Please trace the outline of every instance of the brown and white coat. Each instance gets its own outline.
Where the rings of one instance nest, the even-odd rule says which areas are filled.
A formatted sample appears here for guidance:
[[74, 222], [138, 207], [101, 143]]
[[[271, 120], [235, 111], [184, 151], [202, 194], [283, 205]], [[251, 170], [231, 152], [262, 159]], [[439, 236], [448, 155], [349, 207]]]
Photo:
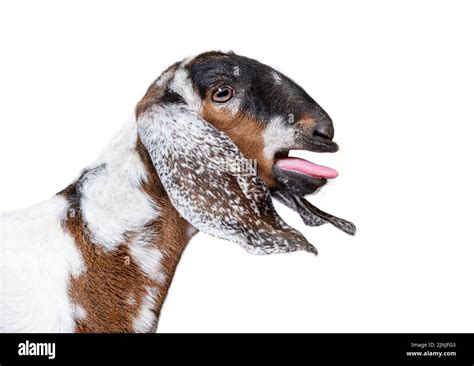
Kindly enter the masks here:
[[[237, 243], [253, 254], [264, 254], [304, 250], [316, 254], [316, 249], [298, 232], [284, 223], [273, 208], [270, 194], [297, 211], [308, 225], [316, 226], [329, 222], [352, 235], [355, 231], [353, 224], [323, 212], [309, 204], [302, 196], [316, 191], [326, 183], [325, 177], [313, 177], [279, 168], [275, 161], [286, 158], [291, 149], [332, 152], [337, 150], [332, 122], [322, 108], [297, 85], [282, 74], [256, 61], [230, 53], [210, 52], [172, 65], [154, 82], [136, 108], [136, 112], [96, 162], [82, 172], [76, 181], [49, 200], [27, 209], [3, 214], [1, 218], [1, 260], [0, 332], [155, 332], [161, 309], [181, 255], [191, 237], [199, 230]], [[230, 99], [221, 98], [226, 86]], [[250, 164], [250, 159], [257, 162], [257, 172]], [[229, 169], [228, 162], [238, 166], [237, 170]]]

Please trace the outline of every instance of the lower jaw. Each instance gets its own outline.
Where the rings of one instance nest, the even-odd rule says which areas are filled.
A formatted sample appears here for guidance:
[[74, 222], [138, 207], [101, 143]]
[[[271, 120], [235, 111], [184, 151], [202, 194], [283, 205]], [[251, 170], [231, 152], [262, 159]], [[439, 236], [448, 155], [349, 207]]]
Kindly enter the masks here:
[[296, 195], [301, 197], [315, 192], [327, 183], [326, 179], [312, 177], [297, 172], [289, 171], [281, 169], [274, 165], [272, 169], [273, 176], [278, 183], [278, 190], [283, 190], [288, 191]]

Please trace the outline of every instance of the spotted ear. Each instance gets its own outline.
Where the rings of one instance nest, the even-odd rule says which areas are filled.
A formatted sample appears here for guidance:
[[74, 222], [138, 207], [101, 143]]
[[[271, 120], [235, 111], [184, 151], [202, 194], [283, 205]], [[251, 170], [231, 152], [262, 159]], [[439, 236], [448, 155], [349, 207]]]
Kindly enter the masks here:
[[256, 174], [254, 169], [231, 139], [225, 134], [201, 118], [184, 102], [184, 98], [175, 98], [175, 102], [166, 104], [157, 104], [137, 119], [139, 137], [149, 153], [161, 181], [173, 205], [182, 217], [198, 229], [211, 235], [238, 243], [253, 254], [265, 254], [287, 252], [301, 250], [317, 253], [316, 249], [297, 231], [286, 224], [275, 211], [268, 189]]

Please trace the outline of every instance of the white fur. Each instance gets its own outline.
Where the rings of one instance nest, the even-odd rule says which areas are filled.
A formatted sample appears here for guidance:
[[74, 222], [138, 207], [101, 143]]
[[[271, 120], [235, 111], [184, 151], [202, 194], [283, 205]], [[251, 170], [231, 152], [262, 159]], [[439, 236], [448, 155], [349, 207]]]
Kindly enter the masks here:
[[198, 94], [194, 90], [192, 86], [191, 81], [189, 77], [189, 73], [183, 69], [177, 69], [175, 74], [170, 84], [170, 89], [182, 96], [186, 103], [189, 110], [193, 111], [194, 113], [199, 114], [202, 109], [202, 101]]
[[279, 73], [275, 71], [272, 74], [272, 76], [274, 80], [275, 84], [281, 84], [282, 80], [282, 79]]
[[140, 333], [146, 332], [155, 331], [156, 321], [157, 321], [155, 311], [154, 312], [155, 305], [158, 295], [157, 291], [154, 288], [148, 287], [146, 289], [147, 293], [145, 297], [143, 298], [141, 303], [139, 312], [137, 316], [133, 322], [133, 328], [135, 332]]
[[160, 263], [161, 252], [146, 241], [146, 231], [142, 228], [151, 221], [158, 219], [159, 209], [139, 185], [148, 179], [145, 168], [135, 148], [137, 137], [136, 121], [131, 119], [86, 174], [81, 179], [80, 190], [81, 196], [81, 213], [71, 209], [66, 198], [60, 195], [30, 208], [1, 215], [0, 288], [0, 332], [74, 332], [75, 321], [88, 319], [84, 307], [70, 301], [68, 294], [68, 288], [71, 277], [76, 277], [86, 270], [81, 254], [71, 236], [63, 230], [62, 223], [68, 215], [82, 214], [94, 244], [111, 251], [124, 241], [124, 233], [137, 231], [137, 236], [130, 246], [131, 255], [146, 275], [159, 282], [165, 281]]
[[72, 311], [74, 319], [78, 321], [82, 321], [86, 319], [87, 317], [87, 313], [86, 311], [81, 305], [73, 303], [72, 306]]
[[123, 233], [139, 229], [158, 216], [158, 209], [147, 194], [140, 188], [140, 184], [147, 179], [146, 170], [135, 148], [137, 139], [137, 129], [135, 120], [132, 118], [112, 141], [93, 166], [98, 167], [103, 166], [103, 169], [97, 169], [97, 173], [88, 175], [82, 187], [82, 194], [81, 205], [86, 223], [92, 234], [94, 242], [107, 250], [113, 250], [124, 241]]
[[73, 304], [69, 301], [67, 290], [69, 278], [79, 276], [85, 268], [81, 255], [70, 236], [62, 228], [60, 223], [66, 214], [67, 201], [59, 195], [49, 200], [29, 208], [0, 215], [1, 228], [0, 245], [1, 283], [0, 308], [0, 332], [72, 332], [74, 328]]
[[160, 283], [164, 283], [165, 277], [162, 271], [161, 263], [162, 255], [161, 251], [155, 247], [153, 242], [148, 238], [146, 232], [133, 239], [129, 246], [130, 253], [133, 259], [144, 273], [151, 279]]
[[170, 81], [174, 74], [174, 70], [172, 68], [162, 73], [159, 77], [155, 82], [155, 85], [159, 87], [163, 87], [164, 85]]
[[281, 117], [276, 117], [271, 120], [266, 128], [264, 132], [263, 138], [264, 142], [264, 153], [267, 159], [273, 159], [274, 155], [279, 150], [283, 148], [287, 148], [295, 143], [294, 129], [289, 126], [285, 123]]

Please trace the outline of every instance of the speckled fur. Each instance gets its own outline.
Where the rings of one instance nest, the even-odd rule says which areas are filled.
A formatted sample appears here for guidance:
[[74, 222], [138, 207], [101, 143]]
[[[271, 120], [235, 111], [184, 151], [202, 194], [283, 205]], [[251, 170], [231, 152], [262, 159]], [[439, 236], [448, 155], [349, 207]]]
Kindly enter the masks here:
[[[299, 250], [316, 251], [304, 238], [301, 234], [284, 223], [274, 209], [269, 191], [236, 146], [228, 136], [200, 118], [185, 105], [173, 105], [169, 106], [156, 106], [138, 119], [140, 137], [150, 154], [161, 181], [167, 192], [174, 206], [182, 216], [196, 228], [214, 236], [238, 243], [251, 253], [258, 254], [267, 254]], [[227, 161], [235, 162], [243, 170], [237, 173], [227, 168]]]

